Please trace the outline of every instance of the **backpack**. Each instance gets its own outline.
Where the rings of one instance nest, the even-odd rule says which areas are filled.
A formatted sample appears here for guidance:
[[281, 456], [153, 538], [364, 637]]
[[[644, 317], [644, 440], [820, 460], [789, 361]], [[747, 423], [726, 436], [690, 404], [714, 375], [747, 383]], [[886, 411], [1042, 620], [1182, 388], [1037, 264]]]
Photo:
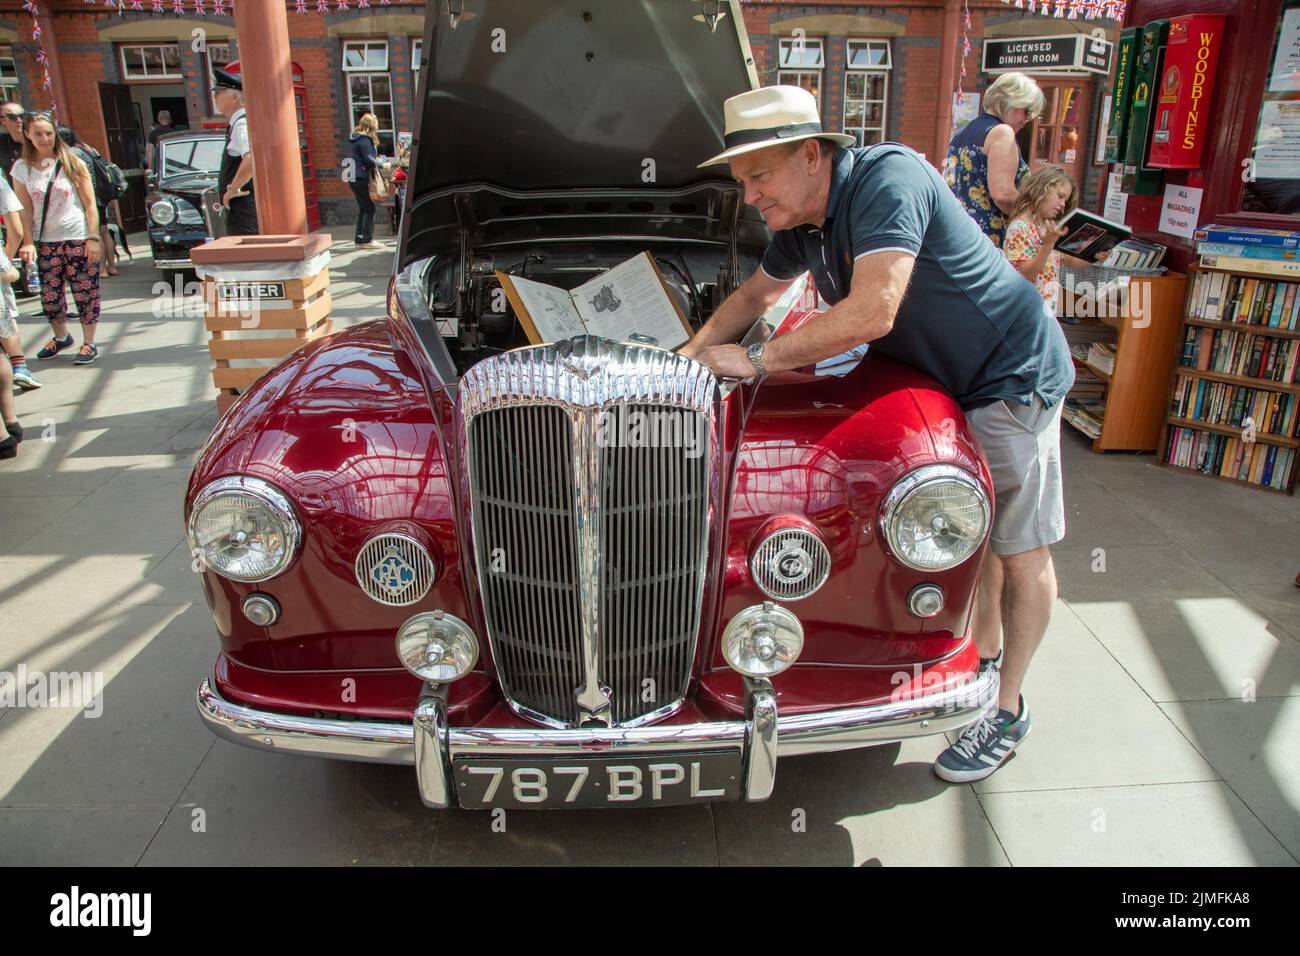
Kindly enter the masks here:
[[107, 162], [101, 156], [75, 146], [74, 150], [86, 164], [91, 173], [93, 188], [97, 204], [104, 205], [123, 196], [127, 188], [126, 179], [121, 169], [114, 164]]

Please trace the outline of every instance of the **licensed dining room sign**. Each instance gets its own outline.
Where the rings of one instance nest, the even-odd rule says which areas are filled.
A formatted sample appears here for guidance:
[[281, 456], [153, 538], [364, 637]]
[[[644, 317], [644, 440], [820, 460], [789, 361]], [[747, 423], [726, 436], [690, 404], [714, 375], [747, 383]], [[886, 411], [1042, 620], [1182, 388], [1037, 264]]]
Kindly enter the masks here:
[[994, 74], [1015, 71], [1032, 73], [1045, 72], [1091, 72], [1109, 76], [1112, 61], [1113, 43], [1102, 38], [1077, 34], [1058, 36], [1022, 37], [985, 40], [983, 44], [983, 69], [985, 73]]

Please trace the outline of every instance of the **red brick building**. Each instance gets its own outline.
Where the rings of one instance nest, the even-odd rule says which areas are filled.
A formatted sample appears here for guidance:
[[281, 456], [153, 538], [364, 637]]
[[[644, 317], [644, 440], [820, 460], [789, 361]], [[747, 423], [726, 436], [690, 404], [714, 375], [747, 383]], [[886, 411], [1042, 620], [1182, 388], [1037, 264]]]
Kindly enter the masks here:
[[[814, 0], [743, 0], [742, 7], [761, 83], [803, 84], [817, 95], [826, 128], [854, 133], [860, 141], [901, 140], [940, 163], [951, 109], [950, 92], [941, 81], [946, 62], [956, 82], [962, 37], [959, 0], [882, 0], [870, 5]], [[153, 13], [147, 0], [143, 11], [75, 0], [42, 0], [43, 44], [67, 92], [61, 118], [127, 170], [140, 167], [146, 136], [159, 109], [169, 109], [178, 125], [221, 124], [207, 93], [211, 68], [239, 58], [232, 16], [193, 13], [194, 0], [184, 0], [189, 14]], [[287, 0], [292, 60], [301, 67], [305, 157], [314, 171], [315, 191], [324, 222], [352, 220], [353, 198], [337, 174], [356, 115], [369, 109], [379, 115], [385, 139], [412, 126], [425, 3], [406, 0], [340, 10], [335, 0], [324, 14], [309, 0], [302, 14]], [[1104, 167], [1093, 162], [1097, 120], [1108, 79], [1091, 74], [1056, 71], [1039, 76], [1049, 95], [1049, 114], [1023, 135], [1022, 150], [1036, 163], [1065, 161], [1083, 189], [1085, 202], [1095, 206]], [[1119, 25], [1109, 20], [1067, 20], [1035, 15], [995, 0], [970, 0], [971, 31], [965, 91], [982, 90], [992, 78], [979, 69], [985, 39], [1101, 33], [1114, 41]], [[32, 39], [33, 19], [17, 0], [0, 0], [0, 86], [29, 107], [48, 105]], [[128, 218], [143, 216], [142, 185], [123, 209]]]

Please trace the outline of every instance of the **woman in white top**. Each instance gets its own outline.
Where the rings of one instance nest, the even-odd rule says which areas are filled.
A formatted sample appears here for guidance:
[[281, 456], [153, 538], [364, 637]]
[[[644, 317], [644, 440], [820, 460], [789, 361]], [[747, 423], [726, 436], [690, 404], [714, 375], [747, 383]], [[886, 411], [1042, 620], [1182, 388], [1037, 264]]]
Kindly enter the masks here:
[[39, 267], [43, 310], [52, 327], [53, 337], [36, 355], [47, 360], [75, 343], [67, 327], [65, 285], [69, 285], [78, 307], [84, 342], [73, 364], [84, 365], [94, 361], [99, 352], [93, 342], [100, 309], [100, 274], [101, 242], [91, 174], [85, 164], [57, 134], [52, 116], [48, 111], [27, 113], [24, 128], [26, 138], [21, 159], [14, 162], [11, 173], [14, 190], [23, 205], [24, 242], [18, 253], [25, 263], [36, 262]]

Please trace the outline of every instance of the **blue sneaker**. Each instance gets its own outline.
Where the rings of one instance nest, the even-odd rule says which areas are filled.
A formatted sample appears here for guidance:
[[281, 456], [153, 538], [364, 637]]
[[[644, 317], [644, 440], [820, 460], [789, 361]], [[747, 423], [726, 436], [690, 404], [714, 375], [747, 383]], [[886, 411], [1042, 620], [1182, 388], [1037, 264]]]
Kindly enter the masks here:
[[25, 365], [13, 369], [13, 380], [15, 384], [24, 389], [29, 390], [41, 388], [42, 384], [35, 377]]
[[69, 332], [65, 338], [61, 340], [53, 336], [37, 354], [37, 358], [43, 360], [49, 359], [54, 357], [60, 352], [75, 345], [72, 334]]
[[1018, 713], [1009, 719], [1005, 719], [1006, 711], [990, 711], [964, 729], [957, 742], [944, 751], [935, 761], [934, 768], [937, 775], [947, 781], [957, 783], [974, 782], [988, 777], [1004, 763], [1030, 730], [1030, 719], [1027, 707], [1021, 695]]
[[98, 346], [83, 344], [78, 355], [73, 359], [73, 364], [78, 366], [92, 364], [98, 356]]

